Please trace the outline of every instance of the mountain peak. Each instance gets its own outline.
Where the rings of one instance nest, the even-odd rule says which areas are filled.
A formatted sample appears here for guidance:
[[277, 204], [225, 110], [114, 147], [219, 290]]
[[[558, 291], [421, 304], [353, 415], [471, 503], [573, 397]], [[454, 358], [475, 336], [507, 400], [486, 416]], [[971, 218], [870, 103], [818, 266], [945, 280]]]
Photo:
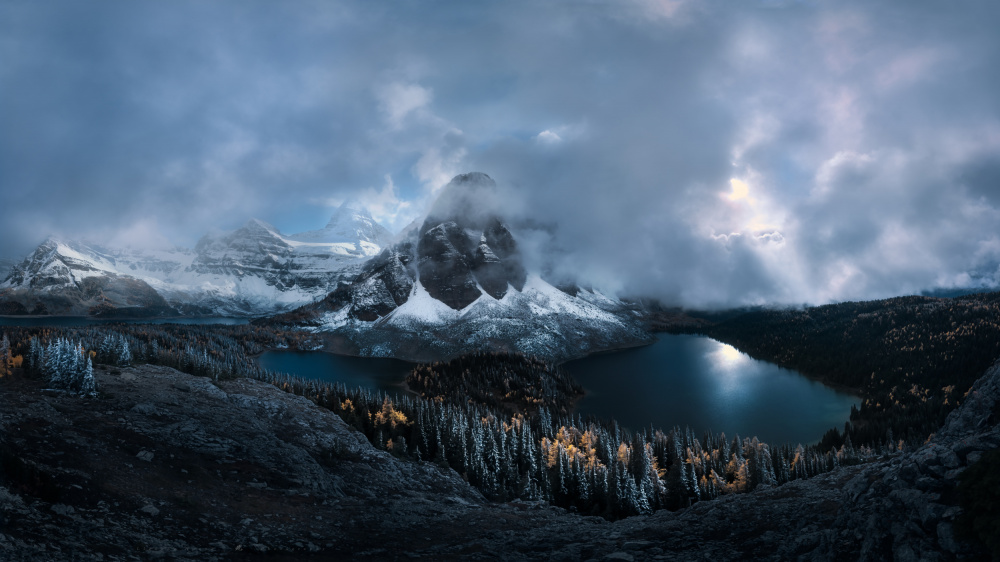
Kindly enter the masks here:
[[345, 211], [354, 211], [368, 215], [370, 214], [366, 206], [355, 198], [351, 197], [342, 202], [338, 208], [338, 212]]
[[371, 214], [367, 208], [354, 199], [348, 199], [338, 207], [328, 222], [325, 229], [334, 229], [346, 223], [357, 222], [375, 222]]
[[488, 175], [482, 172], [471, 172], [463, 174], [459, 174], [452, 179], [450, 183], [459, 184], [476, 184], [487, 185], [493, 187], [497, 186], [496, 185], [495, 181]]
[[293, 240], [312, 243], [371, 243], [381, 247], [387, 244], [392, 238], [391, 233], [374, 219], [368, 209], [354, 199], [349, 199], [339, 206], [335, 211], [324, 228], [292, 235], [288, 237]]
[[445, 221], [454, 221], [460, 225], [481, 228], [497, 216], [503, 206], [496, 182], [487, 174], [480, 172], [472, 172], [455, 176], [442, 190], [432, 206], [422, 229], [424, 231], [436, 224]]
[[262, 229], [271, 232], [275, 232], [276, 230], [274, 226], [262, 220], [255, 218], [251, 218], [244, 224], [243, 228], [251, 230], [258, 230]]

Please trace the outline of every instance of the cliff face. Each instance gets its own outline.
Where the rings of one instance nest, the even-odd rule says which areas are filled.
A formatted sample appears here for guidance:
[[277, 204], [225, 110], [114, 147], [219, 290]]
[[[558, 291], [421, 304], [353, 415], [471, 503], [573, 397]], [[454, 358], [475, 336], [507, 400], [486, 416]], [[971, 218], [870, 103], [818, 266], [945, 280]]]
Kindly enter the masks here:
[[814, 478], [698, 504], [689, 509], [609, 523], [536, 504], [487, 502], [455, 473], [428, 463], [404, 462], [375, 449], [334, 414], [270, 385], [246, 379], [214, 383], [159, 366], [96, 371], [101, 397], [85, 399], [43, 391], [41, 383], [20, 379], [0, 381], [0, 558], [12, 560], [144, 560], [158, 557], [185, 560], [225, 559], [263, 552], [302, 558], [394, 559], [398, 557], [574, 560], [739, 559], [948, 559], [977, 552], [955, 540], [953, 522], [960, 512], [951, 498], [958, 475], [986, 451], [1000, 446], [1000, 369], [994, 367], [975, 386], [944, 426], [926, 445], [883, 462], [842, 469]]

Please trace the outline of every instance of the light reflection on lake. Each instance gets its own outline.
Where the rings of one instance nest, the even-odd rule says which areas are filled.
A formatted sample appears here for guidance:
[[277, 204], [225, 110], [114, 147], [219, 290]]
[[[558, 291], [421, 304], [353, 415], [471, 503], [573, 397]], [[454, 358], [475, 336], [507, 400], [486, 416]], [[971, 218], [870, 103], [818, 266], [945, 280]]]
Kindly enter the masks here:
[[564, 368], [584, 386], [588, 393], [578, 404], [578, 413], [615, 418], [624, 426], [634, 429], [645, 427], [665, 428], [688, 425], [699, 434], [704, 431], [725, 432], [730, 439], [737, 432], [743, 436], [756, 436], [770, 443], [812, 443], [818, 441], [826, 431], [834, 427], [841, 428], [848, 419], [851, 406], [860, 403], [856, 397], [832, 389], [796, 373], [750, 357], [730, 346], [702, 336], [684, 335], [660, 335], [658, 341], [650, 346], [590, 357], [564, 364]]
[[[858, 398], [831, 389], [796, 373], [752, 358], [732, 347], [703, 336], [683, 335], [661, 335], [653, 345], [618, 352], [596, 355], [567, 363], [563, 367], [583, 385], [588, 394], [578, 403], [578, 413], [617, 419], [621, 425], [632, 429], [681, 427], [688, 426], [700, 434], [704, 431], [725, 432], [728, 437], [754, 435], [771, 444], [816, 442], [832, 427], [842, 428]], [[340, 356], [321, 352], [271, 351], [261, 355], [259, 361], [265, 367], [298, 376], [395, 393], [404, 391], [401, 384], [412, 364], [397, 360]]]

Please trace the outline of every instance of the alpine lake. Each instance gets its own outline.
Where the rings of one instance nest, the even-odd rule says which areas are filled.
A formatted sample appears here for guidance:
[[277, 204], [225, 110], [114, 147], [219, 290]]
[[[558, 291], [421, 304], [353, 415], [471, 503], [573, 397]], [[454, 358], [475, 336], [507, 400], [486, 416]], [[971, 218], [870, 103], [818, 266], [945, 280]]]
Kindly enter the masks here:
[[[586, 394], [576, 405], [575, 414], [615, 419], [621, 425], [630, 429], [688, 427], [700, 434], [705, 431], [724, 432], [730, 439], [736, 435], [755, 436], [768, 443], [815, 444], [830, 428], [841, 428], [849, 418], [851, 407], [861, 404], [858, 397], [833, 389], [793, 371], [751, 358], [733, 347], [702, 336], [659, 334], [655, 342], [647, 346], [594, 355], [565, 363], [562, 367], [584, 387]], [[395, 359], [350, 357], [322, 352], [269, 351], [258, 356], [262, 367], [300, 377], [341, 383], [349, 387], [358, 386], [391, 394], [406, 392], [402, 381], [414, 364]]]
[[[588, 356], [561, 365], [585, 388], [585, 396], [577, 402], [574, 414], [616, 419], [621, 426], [634, 430], [689, 427], [696, 432], [725, 432], [727, 436], [756, 436], [767, 443], [815, 444], [830, 428], [843, 428], [853, 406], [860, 406], [859, 398], [809, 379], [799, 373], [751, 358], [733, 347], [703, 336], [659, 334], [655, 342], [646, 346]], [[257, 358], [263, 367], [307, 379], [315, 379], [394, 394], [406, 392], [403, 380], [414, 364], [397, 359], [352, 357], [317, 351], [278, 351], [266, 351]], [[100, 319], [81, 317], [6, 317], [0, 317], [0, 326], [37, 326], [70, 327], [110, 324], [118, 322], [199, 325], [235, 325], [248, 323], [246, 318], [210, 317], [206, 318]]]

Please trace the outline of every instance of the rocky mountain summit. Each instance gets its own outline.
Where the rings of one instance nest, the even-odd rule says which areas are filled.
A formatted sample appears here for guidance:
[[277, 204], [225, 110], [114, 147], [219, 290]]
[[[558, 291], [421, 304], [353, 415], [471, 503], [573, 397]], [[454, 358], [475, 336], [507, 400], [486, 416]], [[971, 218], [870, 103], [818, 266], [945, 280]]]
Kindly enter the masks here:
[[423, 222], [399, 241], [365, 263], [354, 278], [339, 286], [321, 301], [277, 317], [272, 322], [303, 327], [330, 335], [329, 342], [341, 352], [369, 356], [392, 356], [416, 360], [435, 360], [478, 349], [517, 351], [561, 360], [603, 350], [650, 342], [639, 307], [593, 290], [574, 288], [559, 289], [526, 267], [517, 236], [503, 216], [504, 204], [493, 179], [481, 172], [456, 176], [443, 190]]
[[456, 473], [426, 462], [402, 461], [373, 448], [335, 414], [266, 383], [243, 379], [217, 383], [162, 367], [145, 366], [122, 369], [98, 368], [99, 398], [87, 399], [45, 391], [36, 380], [0, 380], [0, 554], [5, 560], [222, 560], [267, 554], [305, 559], [347, 558], [364, 560], [425, 559], [566, 560], [843, 560], [946, 560], [984, 556], [984, 552], [956, 538], [955, 522], [963, 510], [955, 504], [955, 485], [965, 468], [1000, 445], [1000, 368], [994, 367], [978, 382], [936, 435], [921, 447], [880, 462], [844, 468], [809, 479], [699, 503], [687, 509], [609, 522], [534, 503], [488, 503]]
[[419, 241], [417, 245], [417, 272], [420, 280], [430, 296], [458, 311], [473, 303], [485, 293], [497, 300], [502, 299], [509, 289], [522, 291], [526, 281], [526, 273], [520, 259], [518, 246], [512, 234], [501, 218], [491, 209], [490, 200], [495, 192], [496, 184], [488, 175], [480, 173], [458, 175], [444, 189], [419, 230]]
[[12, 267], [0, 285], [0, 312], [7, 314], [105, 315], [157, 316], [162, 315], [257, 315], [285, 311], [322, 298], [347, 276], [352, 278], [361, 262], [375, 255], [392, 239], [389, 233], [364, 209], [349, 203], [339, 207], [324, 229], [286, 236], [273, 226], [254, 218], [235, 231], [202, 237], [193, 249], [144, 250], [105, 247], [95, 244], [49, 238], [21, 263]]

